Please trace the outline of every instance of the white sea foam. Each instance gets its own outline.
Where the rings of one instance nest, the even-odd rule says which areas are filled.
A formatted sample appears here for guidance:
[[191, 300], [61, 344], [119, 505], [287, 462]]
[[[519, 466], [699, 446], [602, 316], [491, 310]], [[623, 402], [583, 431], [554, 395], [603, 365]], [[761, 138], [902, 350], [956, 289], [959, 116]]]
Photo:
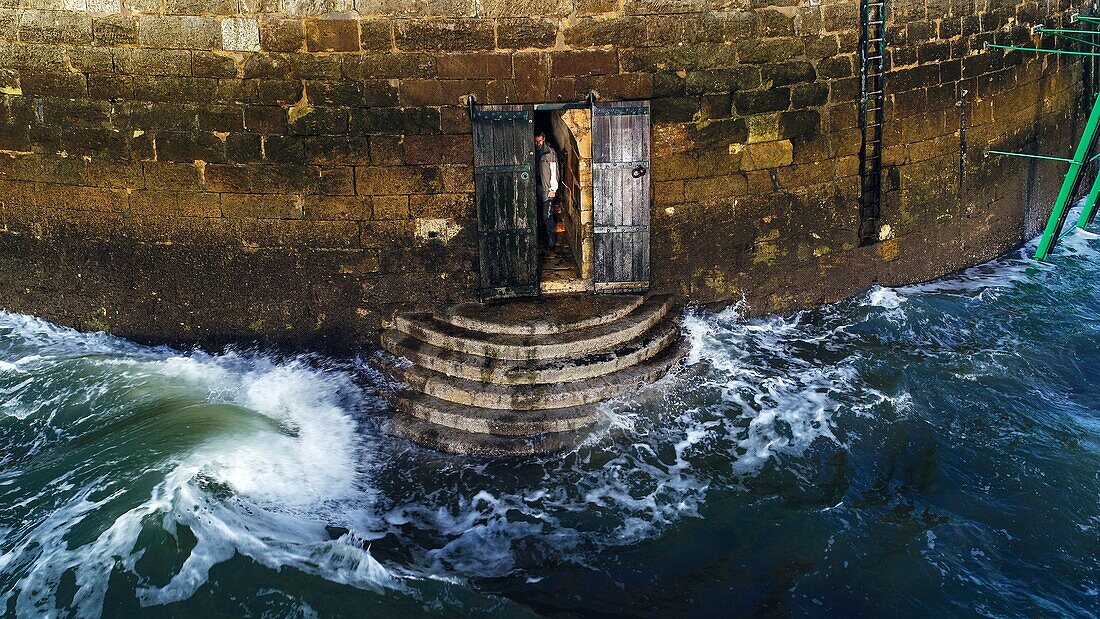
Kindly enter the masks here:
[[[187, 599], [208, 580], [209, 569], [239, 553], [273, 569], [291, 567], [352, 586], [373, 589], [402, 586], [400, 580], [351, 537], [330, 541], [323, 527], [343, 508], [356, 509], [371, 498], [357, 483], [362, 470], [371, 465], [352, 415], [341, 406], [343, 395], [357, 391], [347, 375], [315, 369], [300, 361], [277, 362], [262, 356], [179, 354], [118, 358], [110, 358], [101, 361], [123, 377], [158, 380], [207, 398], [244, 407], [270, 420], [270, 424], [228, 424], [237, 429], [213, 436], [192, 450], [179, 454], [149, 497], [120, 516], [88, 543], [73, 546], [67, 539], [78, 529], [83, 530], [127, 490], [109, 482], [107, 470], [99, 481], [68, 490], [66, 500], [0, 554], [0, 573], [13, 568], [23, 573], [16, 584], [16, 612], [21, 616], [51, 614], [54, 596], [67, 571], [74, 574], [78, 589], [71, 606], [80, 617], [100, 615], [109, 577], [116, 562], [132, 572], [144, 549], [137, 544], [142, 528], [158, 523], [170, 532], [186, 525], [198, 540], [179, 569], [164, 586], [141, 585], [136, 595], [144, 606]], [[6, 315], [0, 324], [45, 338], [40, 343], [58, 354], [84, 354], [101, 336], [87, 336]]]
[[895, 289], [876, 286], [869, 292], [868, 303], [873, 306], [889, 309], [897, 309], [906, 298], [899, 294]]

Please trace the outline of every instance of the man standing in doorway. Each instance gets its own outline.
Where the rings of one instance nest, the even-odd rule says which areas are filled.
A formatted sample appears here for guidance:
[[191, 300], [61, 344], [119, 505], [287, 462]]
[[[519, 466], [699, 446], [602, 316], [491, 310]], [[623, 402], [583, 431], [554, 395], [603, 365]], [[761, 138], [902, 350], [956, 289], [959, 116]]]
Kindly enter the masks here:
[[558, 158], [555, 150], [548, 144], [544, 133], [540, 131], [535, 135], [536, 182], [539, 211], [543, 218], [548, 241], [548, 248], [554, 249], [556, 242], [556, 224], [553, 211], [553, 199], [558, 188], [559, 171]]

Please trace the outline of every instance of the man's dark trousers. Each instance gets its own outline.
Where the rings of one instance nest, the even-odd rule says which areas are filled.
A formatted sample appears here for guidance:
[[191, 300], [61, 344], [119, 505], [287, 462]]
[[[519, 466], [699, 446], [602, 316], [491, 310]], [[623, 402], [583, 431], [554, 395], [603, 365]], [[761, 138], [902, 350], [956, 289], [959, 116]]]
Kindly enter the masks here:
[[541, 216], [543, 216], [545, 229], [547, 236], [548, 248], [553, 249], [556, 244], [556, 224], [553, 211], [553, 200], [548, 198], [542, 201], [539, 206]]

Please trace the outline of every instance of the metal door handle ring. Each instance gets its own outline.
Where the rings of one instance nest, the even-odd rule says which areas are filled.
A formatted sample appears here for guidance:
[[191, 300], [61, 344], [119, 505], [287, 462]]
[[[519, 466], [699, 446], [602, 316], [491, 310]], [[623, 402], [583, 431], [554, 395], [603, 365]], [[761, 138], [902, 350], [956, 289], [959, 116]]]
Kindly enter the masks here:
[[632, 178], [639, 178], [645, 175], [647, 171], [646, 167], [640, 165], [632, 169]]

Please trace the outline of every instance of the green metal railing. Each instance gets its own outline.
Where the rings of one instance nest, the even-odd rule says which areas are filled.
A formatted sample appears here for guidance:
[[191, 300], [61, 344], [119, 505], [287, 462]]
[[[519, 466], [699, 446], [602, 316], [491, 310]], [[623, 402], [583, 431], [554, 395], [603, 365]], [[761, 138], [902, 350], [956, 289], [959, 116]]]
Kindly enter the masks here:
[[[1056, 245], [1068, 214], [1075, 189], [1084, 166], [1100, 158], [1100, 153], [1093, 154], [1100, 120], [1100, 99], [1090, 92], [1091, 110], [1083, 133], [1071, 158], [1037, 154], [988, 150], [987, 155], [1011, 156], [1068, 163], [1069, 167], [1063, 181], [1034, 256], [1036, 260], [1044, 260]], [[1066, 49], [1055, 49], [986, 43], [983, 47], [987, 49], [1094, 57], [1100, 57], [1100, 51], [1085, 51]], [[1100, 48], [1100, 42], [1087, 40], [1074, 35], [1098, 35], [1100, 31], [1048, 28], [1037, 26], [1031, 32], [1037, 35], [1048, 35], [1072, 40], [1092, 48]], [[1097, 199], [1100, 195], [1100, 173], [1094, 180], [1075, 225], [1082, 228], [1090, 224], [1096, 215]], [[1088, 17], [1074, 14], [1072, 21], [1090, 24], [1100, 24], [1100, 17]]]

